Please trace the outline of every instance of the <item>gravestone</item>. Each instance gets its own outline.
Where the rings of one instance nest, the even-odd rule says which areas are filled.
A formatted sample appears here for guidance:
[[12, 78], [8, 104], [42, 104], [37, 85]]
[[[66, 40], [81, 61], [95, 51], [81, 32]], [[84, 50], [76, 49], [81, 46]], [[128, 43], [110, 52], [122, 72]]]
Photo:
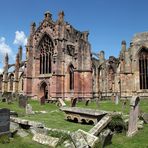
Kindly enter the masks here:
[[21, 94], [19, 97], [19, 107], [24, 108], [26, 107], [28, 99], [26, 98], [28, 97]]
[[115, 93], [112, 93], [111, 98], [112, 102], [114, 102], [114, 97], [115, 99], [114, 94]]
[[34, 112], [32, 110], [32, 106], [29, 104], [27, 104], [26, 107], [26, 114], [31, 115], [29, 114], [34, 114]]
[[116, 93], [115, 100], [115, 104], [118, 105], [119, 103], [119, 98], [117, 94]]
[[10, 126], [10, 110], [5, 108], [1, 109], [0, 110], [0, 136], [4, 134], [9, 134]]
[[59, 103], [59, 106], [66, 106], [65, 102], [60, 98], [58, 99]]
[[88, 99], [87, 101], [86, 99], [85, 106], [89, 106], [88, 105], [90, 101], [90, 99]]
[[124, 112], [126, 108], [127, 102], [126, 98], [124, 101], [123, 99], [122, 106], [122, 111], [124, 114]]
[[71, 107], [76, 107], [77, 99], [78, 98], [72, 98], [71, 101]]
[[130, 105], [131, 107], [129, 118], [128, 130], [127, 135], [129, 137], [133, 136], [138, 130], [137, 124], [138, 122], [139, 109], [139, 105], [140, 99], [138, 96], [133, 96], [131, 99]]
[[42, 96], [40, 99], [40, 103], [41, 105], [45, 105], [45, 96]]
[[10, 92], [6, 92], [2, 93], [2, 102], [7, 102], [8, 103], [12, 101], [12, 93]]

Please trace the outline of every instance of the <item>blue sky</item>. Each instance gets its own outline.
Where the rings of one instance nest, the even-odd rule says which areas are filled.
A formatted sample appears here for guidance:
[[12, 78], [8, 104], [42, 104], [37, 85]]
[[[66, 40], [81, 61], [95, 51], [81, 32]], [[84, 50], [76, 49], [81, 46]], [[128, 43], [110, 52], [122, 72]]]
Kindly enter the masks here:
[[[111, 55], [118, 57], [121, 46], [121, 42], [123, 39], [126, 40], [128, 47], [132, 38], [135, 33], [148, 31], [148, 10], [147, 8], [148, 4], [148, 0], [1, 0], [0, 3], [0, 58], [2, 62], [2, 55], [8, 50], [10, 57], [10, 63], [14, 62], [14, 58], [17, 51], [19, 45], [22, 44], [25, 51], [25, 48], [26, 38], [29, 34], [30, 26], [31, 22], [35, 21], [37, 25], [43, 20], [45, 11], [49, 10], [53, 16], [53, 20], [57, 20], [58, 12], [62, 10], [65, 12], [65, 20], [75, 27], [77, 29], [81, 31], [90, 31], [89, 40], [92, 47], [92, 51], [97, 53], [101, 50], [105, 50], [106, 59]], [[0, 62], [0, 69], [2, 68], [2, 64]]]

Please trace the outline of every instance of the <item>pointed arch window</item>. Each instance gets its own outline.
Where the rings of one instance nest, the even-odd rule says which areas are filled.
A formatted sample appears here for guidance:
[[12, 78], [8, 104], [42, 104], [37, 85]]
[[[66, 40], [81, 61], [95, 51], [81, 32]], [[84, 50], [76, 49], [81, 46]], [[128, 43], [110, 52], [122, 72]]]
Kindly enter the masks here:
[[14, 75], [12, 73], [10, 76], [10, 91], [13, 91], [13, 87]]
[[148, 49], [142, 49], [139, 55], [139, 67], [140, 81], [140, 89], [148, 89]]
[[0, 75], [0, 92], [2, 89], [2, 85], [3, 77], [4, 76]]
[[51, 39], [48, 35], [45, 34], [39, 44], [39, 47], [38, 47], [40, 51], [40, 74], [46, 74], [51, 73], [52, 69], [51, 68], [51, 57], [53, 54], [53, 43]]
[[70, 65], [69, 70], [69, 86], [70, 90], [74, 90], [74, 69], [73, 65]]

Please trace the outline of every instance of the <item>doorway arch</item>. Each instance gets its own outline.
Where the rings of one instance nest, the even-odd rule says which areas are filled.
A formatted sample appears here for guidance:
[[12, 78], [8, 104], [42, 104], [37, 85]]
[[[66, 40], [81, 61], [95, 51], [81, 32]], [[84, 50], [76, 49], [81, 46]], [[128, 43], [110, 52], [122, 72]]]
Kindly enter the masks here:
[[48, 98], [48, 86], [46, 82], [44, 80], [42, 83], [41, 81], [40, 88], [40, 97], [44, 97], [45, 100], [49, 99]]

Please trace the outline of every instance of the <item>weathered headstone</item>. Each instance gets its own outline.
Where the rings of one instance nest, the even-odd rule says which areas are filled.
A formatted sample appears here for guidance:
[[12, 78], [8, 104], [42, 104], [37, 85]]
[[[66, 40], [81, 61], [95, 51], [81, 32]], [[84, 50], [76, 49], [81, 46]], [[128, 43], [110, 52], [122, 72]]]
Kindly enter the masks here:
[[32, 110], [32, 106], [29, 104], [27, 104], [26, 107], [26, 114], [30, 115], [28, 114], [34, 114], [34, 112]]
[[116, 93], [115, 100], [115, 104], [118, 105], [119, 103], [119, 98], [117, 94]]
[[71, 101], [71, 107], [75, 107], [77, 102], [77, 98], [72, 98]]
[[40, 99], [40, 104], [43, 105], [45, 104], [45, 96], [42, 96]]
[[10, 126], [10, 110], [5, 108], [1, 109], [0, 110], [0, 136], [4, 134], [9, 134]]
[[60, 98], [57, 100], [59, 101], [59, 105], [62, 106], [66, 106], [65, 102]]
[[139, 104], [140, 98], [137, 96], [133, 96], [131, 99], [130, 105], [131, 107], [129, 118], [128, 130], [127, 135], [129, 137], [133, 136], [138, 130], [137, 124], [138, 120], [139, 110]]
[[90, 101], [90, 99], [88, 99], [87, 101], [86, 99], [85, 106], [89, 106], [88, 105]]
[[115, 93], [112, 93], [111, 98], [112, 102], [114, 102], [114, 97], [115, 99], [114, 94]]
[[107, 125], [111, 120], [111, 116], [107, 115], [105, 116], [88, 132], [91, 134], [97, 136], [102, 130], [102, 129], [106, 127]]
[[27, 96], [25, 96], [21, 94], [19, 97], [19, 107], [24, 108], [26, 107], [27, 103], [28, 99], [27, 101]]

